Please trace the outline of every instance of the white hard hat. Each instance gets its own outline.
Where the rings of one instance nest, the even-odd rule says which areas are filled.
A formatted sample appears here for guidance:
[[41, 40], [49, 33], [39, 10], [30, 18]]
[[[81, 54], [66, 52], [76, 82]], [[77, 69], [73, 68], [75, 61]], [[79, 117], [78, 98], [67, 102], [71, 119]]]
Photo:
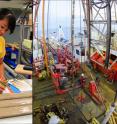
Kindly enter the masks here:
[[84, 74], [83, 73], [80, 75], [84, 77]]
[[57, 116], [55, 115], [51, 117], [48, 124], [58, 124], [60, 120], [61, 119]]

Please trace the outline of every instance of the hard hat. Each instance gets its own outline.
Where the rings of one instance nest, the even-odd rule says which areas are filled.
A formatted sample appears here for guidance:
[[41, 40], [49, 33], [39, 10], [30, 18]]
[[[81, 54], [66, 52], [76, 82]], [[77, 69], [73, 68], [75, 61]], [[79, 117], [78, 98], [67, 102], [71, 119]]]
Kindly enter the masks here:
[[84, 74], [82, 72], [81, 76], [84, 77]]

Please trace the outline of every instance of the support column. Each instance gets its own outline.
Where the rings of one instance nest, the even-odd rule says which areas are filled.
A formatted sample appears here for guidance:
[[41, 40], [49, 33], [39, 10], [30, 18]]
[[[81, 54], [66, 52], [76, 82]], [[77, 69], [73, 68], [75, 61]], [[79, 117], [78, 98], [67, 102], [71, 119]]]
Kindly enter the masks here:
[[109, 64], [110, 52], [111, 38], [111, 11], [110, 2], [107, 7], [107, 31], [106, 44], [106, 56], [105, 63], [105, 67], [108, 68]]

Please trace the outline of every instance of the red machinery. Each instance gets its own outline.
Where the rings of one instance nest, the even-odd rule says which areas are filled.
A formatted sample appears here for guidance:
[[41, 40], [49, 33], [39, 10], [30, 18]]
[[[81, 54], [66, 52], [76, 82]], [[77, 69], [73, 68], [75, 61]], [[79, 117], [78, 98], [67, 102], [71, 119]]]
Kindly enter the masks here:
[[61, 63], [66, 65], [66, 60], [69, 59], [67, 60], [72, 60], [72, 53], [66, 48], [68, 47], [63, 47], [65, 48], [60, 49], [62, 48], [57, 49], [58, 59], [58, 63]]
[[67, 68], [62, 64], [56, 64], [54, 69], [52, 70], [51, 71], [51, 75], [53, 80], [53, 84], [54, 84], [56, 90], [54, 91], [58, 94], [63, 94], [67, 92], [69, 90], [67, 89], [63, 89], [59, 88], [61, 87], [61, 74], [62, 72], [60, 71], [66, 71]]
[[[69, 76], [72, 76], [74, 74], [75, 76], [79, 70], [80, 67], [80, 63], [79, 60], [72, 57], [72, 55], [71, 52], [68, 49], [67, 47], [64, 47], [63, 49], [59, 49], [57, 50], [58, 51], [57, 53], [58, 53], [58, 62], [59, 62], [59, 64], [64, 64], [67, 67], [67, 72], [68, 72]], [[73, 63], [72, 63], [72, 59], [73, 59]], [[75, 64], [72, 66], [73, 63]]]
[[[67, 78], [68, 79], [66, 76], [64, 76], [65, 73], [68, 74], [68, 70], [67, 66], [66, 66], [63, 64], [56, 64], [54, 68], [52, 69], [51, 70], [51, 74], [53, 81], [54, 87], [55, 85], [56, 93], [59, 94], [63, 94], [70, 90], [70, 88], [64, 89], [66, 88], [62, 88], [61, 90], [62, 79], [63, 79]], [[84, 87], [85, 83], [85, 81], [83, 77], [80, 78], [80, 83], [81, 85], [79, 86]], [[71, 73], [73, 74], [73, 73], [77, 71], [77, 66], [76, 64], [76, 68], [73, 69]], [[66, 81], [65, 81], [66, 83], [68, 82]]]
[[100, 95], [96, 85], [95, 81], [90, 81], [89, 86], [89, 91], [92, 98], [99, 104], [103, 103], [105, 101], [103, 97]]
[[104, 60], [105, 56], [105, 53], [103, 53], [103, 56], [98, 53], [99, 52], [94, 52], [94, 53], [91, 57], [91, 61], [93, 65], [94, 68], [102, 72], [106, 75], [107, 75], [108, 80], [111, 81], [116, 82], [117, 80], [117, 58], [114, 60], [110, 60], [108, 69], [104, 67], [105, 62], [104, 64], [105, 58]]
[[72, 67], [72, 61], [67, 59], [66, 62], [67, 72], [69, 76], [72, 76], [74, 73], [74, 76], [76, 76], [78, 71], [80, 70], [80, 64], [78, 60], [79, 59], [74, 59], [73, 62], [74, 65]]

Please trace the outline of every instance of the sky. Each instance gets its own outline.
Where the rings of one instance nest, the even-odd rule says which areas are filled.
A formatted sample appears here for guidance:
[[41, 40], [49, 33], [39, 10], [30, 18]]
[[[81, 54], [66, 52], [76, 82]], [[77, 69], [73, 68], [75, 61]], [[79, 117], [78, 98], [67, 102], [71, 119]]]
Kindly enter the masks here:
[[[49, 33], [56, 32], [60, 24], [62, 26], [63, 30], [65, 33], [65, 35], [70, 35], [71, 27], [70, 29], [71, 25], [71, 0], [50, 0], [49, 4], [49, 17], [47, 21], [48, 6], [48, 2], [49, 0], [45, 0], [45, 21], [44, 19], [45, 23], [45, 34], [47, 31], [47, 23], [48, 21], [48, 29]], [[85, 24], [83, 22], [84, 16], [84, 12], [82, 6], [81, 0], [75, 0], [75, 18], [74, 22], [75, 20], [76, 33], [81, 32], [80, 29], [81, 28], [82, 30], [85, 26]], [[39, 7], [38, 16], [38, 28], [39, 36], [41, 36], [42, 32], [42, 0]], [[117, 10], [117, 6], [116, 4], [114, 8], [114, 4], [111, 11], [112, 11], [112, 19], [115, 14], [117, 15]], [[105, 10], [100, 10], [101, 15], [104, 16], [103, 14], [105, 14], [104, 11]], [[96, 12], [93, 8], [93, 14], [95, 18]], [[100, 16], [98, 16], [98, 19], [100, 19]], [[117, 17], [116, 15], [116, 20], [117, 18]], [[116, 7], [116, 12], [115, 10]], [[115, 30], [114, 27], [113, 29]]]
[[[49, 5], [49, 17], [48, 21], [47, 21], [48, 7], [48, 0], [46, 0], [45, 3], [45, 32], [47, 29], [47, 22], [48, 22], [48, 28], [50, 32], [53, 31], [57, 31], [57, 30], [59, 26], [60, 25], [61, 25], [66, 34], [70, 33], [71, 21], [71, 1], [69, 0], [50, 0]], [[82, 6], [81, 1], [77, 0], [76, 0], [75, 7], [75, 27], [81, 28], [80, 27], [80, 21], [84, 22], [83, 21], [84, 15]], [[39, 8], [38, 17], [38, 23], [39, 21], [38, 29], [40, 33], [42, 29], [42, 3], [41, 1]], [[81, 21], [80, 19], [81, 16]], [[68, 30], [69, 27], [69, 32]]]

